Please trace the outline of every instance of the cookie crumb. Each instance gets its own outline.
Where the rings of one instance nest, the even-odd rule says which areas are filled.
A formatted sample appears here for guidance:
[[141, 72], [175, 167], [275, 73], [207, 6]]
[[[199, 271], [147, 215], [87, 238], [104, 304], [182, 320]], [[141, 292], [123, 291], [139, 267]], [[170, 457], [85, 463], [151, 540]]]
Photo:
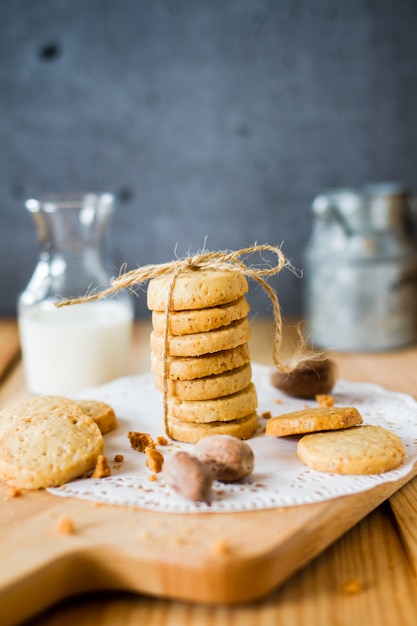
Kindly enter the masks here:
[[169, 445], [168, 439], [166, 437], [162, 436], [158, 436], [156, 441], [158, 445], [162, 446], [166, 446]]
[[102, 455], [98, 455], [96, 466], [92, 475], [92, 478], [98, 478], [98, 479], [109, 476], [111, 473], [106, 457]]
[[148, 480], [152, 482], [157, 481], [157, 477], [156, 474], [153, 473], [148, 476]]
[[157, 450], [153, 447], [146, 447], [144, 451], [147, 457], [146, 462], [147, 467], [153, 472], [157, 473], [161, 472], [164, 460], [163, 455]]
[[261, 414], [262, 419], [263, 418], [265, 419], [269, 419], [273, 416], [272, 415], [270, 411], [266, 411]]
[[131, 447], [135, 450], [141, 452], [145, 452], [146, 448], [155, 448], [155, 443], [150, 434], [141, 432], [129, 431], [127, 436], [130, 442]]
[[358, 593], [362, 590], [362, 586], [360, 582], [356, 579], [351, 579], [344, 584], [342, 588], [343, 593], [347, 594], [348, 595], [353, 595]]
[[73, 534], [75, 530], [74, 524], [72, 519], [68, 517], [63, 517], [58, 520], [56, 527], [56, 531], [60, 534]]
[[227, 540], [223, 539], [222, 539], [215, 541], [212, 547], [212, 551], [214, 554], [221, 555], [225, 555], [230, 553], [231, 549], [230, 543]]
[[122, 463], [124, 460], [124, 456], [121, 454], [116, 454], [114, 457], [114, 462], [118, 463]]
[[319, 406], [326, 407], [333, 407], [334, 405], [334, 397], [330, 395], [323, 394], [319, 394], [315, 396], [316, 401], [317, 401]]

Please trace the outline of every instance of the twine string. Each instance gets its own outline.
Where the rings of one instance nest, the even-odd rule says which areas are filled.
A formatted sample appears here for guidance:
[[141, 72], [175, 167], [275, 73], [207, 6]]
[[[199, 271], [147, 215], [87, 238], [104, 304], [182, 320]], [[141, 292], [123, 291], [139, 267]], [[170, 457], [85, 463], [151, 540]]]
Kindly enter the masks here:
[[[164, 275], [172, 275], [178, 271], [210, 269], [227, 270], [236, 269], [247, 276], [256, 280], [260, 277], [273, 275], [278, 273], [286, 266], [294, 270], [283, 254], [280, 248], [269, 245], [256, 245], [254, 246], [231, 252], [207, 252], [161, 264], [143, 266], [125, 273], [121, 273], [117, 278], [113, 278], [109, 287], [100, 291], [92, 291], [78, 298], [65, 299], [57, 303], [57, 307], [94, 301], [115, 294], [118, 290], [127, 289], [134, 291], [134, 287], [151, 279]], [[277, 256], [277, 264], [258, 268], [246, 265], [240, 258], [245, 255], [264, 252], [269, 251]]]
[[169, 330], [169, 314], [174, 290], [177, 278], [180, 272], [180, 268], [176, 268], [173, 273], [171, 278], [167, 295], [165, 308], [164, 327], [163, 354], [162, 353], [163, 367], [163, 409], [165, 431], [168, 436], [170, 436], [170, 432], [168, 418], [168, 382], [169, 378], [168, 365], [168, 352]]
[[[210, 269], [236, 271], [258, 282], [267, 294], [272, 304], [275, 327], [275, 333], [272, 352], [273, 363], [281, 372], [290, 372], [293, 368], [282, 363], [279, 356], [282, 339], [282, 320], [280, 307], [277, 294], [264, 278], [279, 274], [286, 266], [294, 272], [296, 271], [285, 257], [280, 248], [275, 246], [265, 244], [248, 247], [235, 251], [202, 252], [192, 256], [157, 265], [147, 265], [121, 274], [112, 280], [110, 287], [101, 291], [93, 291], [82, 297], [60, 301], [55, 305], [59, 308], [70, 305], [91, 302], [113, 295], [120, 290], [127, 289], [133, 292], [141, 284], [151, 279], [166, 275], [170, 277], [165, 310], [163, 353], [163, 374], [164, 418], [167, 434], [169, 434], [167, 419], [168, 409], [168, 362], [169, 316], [172, 306], [172, 298], [177, 277], [183, 272]], [[245, 263], [241, 258], [257, 253], [261, 255], [266, 251], [276, 256], [276, 264], [269, 263], [259, 266], [251, 266]]]

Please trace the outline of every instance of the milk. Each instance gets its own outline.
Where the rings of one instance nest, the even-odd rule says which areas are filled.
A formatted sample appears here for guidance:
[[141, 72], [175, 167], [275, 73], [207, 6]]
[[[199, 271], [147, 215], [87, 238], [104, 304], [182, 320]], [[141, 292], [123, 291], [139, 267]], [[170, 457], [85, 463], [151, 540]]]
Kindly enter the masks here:
[[133, 316], [131, 307], [124, 301], [102, 301], [69, 306], [59, 309], [48, 303], [23, 311], [19, 317], [19, 327], [26, 380], [29, 390], [35, 394], [69, 395], [77, 392], [84, 388], [98, 385], [129, 373], [132, 321]]

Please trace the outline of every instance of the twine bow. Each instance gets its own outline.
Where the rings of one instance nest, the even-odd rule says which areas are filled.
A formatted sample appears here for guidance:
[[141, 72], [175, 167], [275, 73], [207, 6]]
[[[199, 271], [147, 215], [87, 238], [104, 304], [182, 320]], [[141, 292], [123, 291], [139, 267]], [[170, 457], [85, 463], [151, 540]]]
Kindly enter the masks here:
[[[272, 303], [275, 326], [275, 333], [272, 353], [273, 363], [280, 371], [289, 372], [292, 368], [281, 363], [279, 355], [282, 339], [282, 321], [279, 303], [277, 295], [270, 285], [266, 282], [265, 278], [278, 274], [285, 266], [295, 271], [279, 247], [265, 244], [252, 246], [235, 251], [204, 252], [163, 264], [143, 266], [125, 273], [121, 273], [117, 278], [112, 279], [110, 287], [98, 292], [92, 292], [82, 297], [60, 301], [55, 305], [59, 307], [90, 302], [112, 295], [123, 289], [134, 291], [137, 286], [151, 279], [166, 275], [171, 278], [167, 295], [165, 311], [165, 322], [163, 350], [164, 407], [165, 425], [167, 429], [168, 366], [167, 361], [168, 353], [169, 315], [173, 293], [177, 277], [183, 272], [210, 269], [236, 271], [258, 282], [267, 293]], [[267, 263], [260, 267], [247, 265], [242, 258], [256, 253], [261, 255], [265, 252], [272, 253], [276, 258], [276, 264]]]

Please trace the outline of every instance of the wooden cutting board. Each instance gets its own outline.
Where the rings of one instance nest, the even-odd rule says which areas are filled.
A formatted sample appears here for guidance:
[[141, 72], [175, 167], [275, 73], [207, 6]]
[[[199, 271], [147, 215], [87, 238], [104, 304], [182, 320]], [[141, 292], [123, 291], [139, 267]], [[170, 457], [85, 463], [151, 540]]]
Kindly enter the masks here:
[[[57, 601], [73, 594], [101, 589], [128, 590], [153, 595], [205, 603], [238, 603], [261, 597], [302, 567], [404, 484], [417, 472], [416, 467], [410, 475], [399, 482], [383, 485], [369, 491], [312, 505], [229, 514], [167, 514], [116, 506], [98, 505], [91, 502], [57, 497], [45, 492], [29, 492], [19, 497], [10, 497], [7, 486], [0, 486], [1, 513], [0, 518], [0, 612], [2, 626], [19, 622]], [[70, 518], [74, 524], [74, 531], [71, 535], [57, 531], [61, 518]]]
[[[127, 590], [158, 596], [211, 604], [244, 602], [263, 596], [306, 564], [392, 494], [391, 503], [407, 549], [415, 553], [415, 499], [417, 479], [413, 480], [402, 490], [397, 491], [417, 473], [417, 467], [399, 482], [387, 484], [362, 493], [311, 505], [239, 513], [174, 515], [116, 506], [99, 505], [86, 501], [57, 497], [45, 492], [28, 492], [19, 497], [11, 498], [7, 487], [0, 484], [0, 626], [18, 623], [62, 598], [81, 592], [106, 589]], [[411, 391], [415, 367], [415, 351], [400, 354], [336, 356], [340, 366], [340, 376], [349, 379], [376, 382], [399, 391]], [[4, 322], [0, 328], [0, 343], [3, 337], [5, 373], [17, 357], [18, 343], [15, 327], [5, 329]], [[1, 387], [3, 405], [24, 395], [21, 364]], [[254, 360], [261, 362], [269, 346], [270, 335], [263, 329], [251, 348]], [[61, 518], [71, 518], [76, 532], [70, 535], [56, 532]], [[148, 332], [145, 327], [137, 346], [147, 341]]]
[[2, 318], [0, 326], [0, 382], [5, 377], [10, 369], [18, 360], [20, 351], [20, 345], [18, 331], [16, 321], [12, 319], [6, 319]]

